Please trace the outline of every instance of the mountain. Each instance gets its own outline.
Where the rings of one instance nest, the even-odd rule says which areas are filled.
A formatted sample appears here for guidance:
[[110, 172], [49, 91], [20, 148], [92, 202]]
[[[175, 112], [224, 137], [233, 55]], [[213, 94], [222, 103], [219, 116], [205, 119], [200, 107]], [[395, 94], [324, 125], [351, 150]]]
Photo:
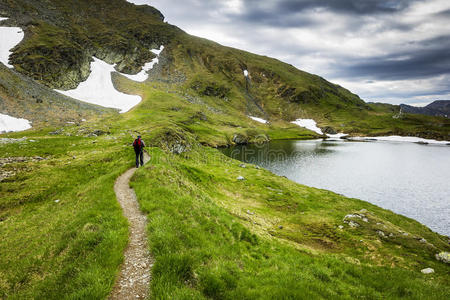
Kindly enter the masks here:
[[449, 118], [450, 114], [450, 100], [437, 100], [433, 102], [424, 107], [416, 107], [404, 104], [401, 104], [400, 107], [403, 113], [421, 114], [426, 115], [433, 116], [437, 116]]
[[[64, 90], [75, 88], [90, 75], [90, 64], [94, 57], [114, 66], [116, 71], [126, 74], [137, 74], [144, 64], [156, 57], [150, 50], [165, 45], [165, 50], [157, 69], [152, 71], [161, 81], [175, 85], [178, 93], [187, 94], [189, 98], [207, 98], [208, 105], [237, 116], [250, 115], [268, 120], [275, 126], [279, 123], [288, 123], [299, 118], [312, 118], [323, 128], [330, 128], [331, 132], [335, 131], [361, 135], [410, 135], [443, 139], [448, 137], [449, 120], [409, 115], [399, 119], [394, 117], [399, 111], [398, 105], [383, 111], [380, 106], [369, 105], [353, 93], [318, 76], [301, 71], [290, 65], [274, 59], [223, 46], [207, 40], [188, 35], [180, 29], [165, 22], [161, 12], [149, 6], [137, 6], [122, 0], [70, 1], [47, 0], [43, 1], [18, 0], [0, 2], [0, 14], [11, 19], [5, 21], [7, 25], [21, 27], [25, 33], [25, 39], [14, 48], [9, 62], [15, 67], [11, 72], [18, 72], [49, 88]], [[12, 110], [8, 112], [23, 117]]]
[[[152, 270], [136, 281], [152, 279], [150, 285], [142, 287], [156, 299], [223, 299], [382, 298], [447, 299], [450, 294], [449, 270], [445, 260], [450, 249], [448, 239], [416, 221], [363, 201], [296, 183], [251, 164], [243, 164], [222, 154], [216, 147], [285, 139], [314, 139], [323, 135], [292, 123], [296, 119], [314, 119], [321, 129], [358, 135], [402, 134], [447, 139], [450, 131], [448, 118], [399, 113], [399, 106], [368, 103], [344, 88], [275, 59], [223, 46], [211, 41], [192, 36], [165, 22], [160, 12], [150, 6], [137, 6], [122, 0], [1, 0], [0, 5], [0, 26], [20, 27], [25, 37], [13, 50], [8, 63], [15, 67], [0, 66], [0, 112], [33, 121], [32, 130], [0, 134], [0, 299], [105, 299], [119, 287], [117, 278], [122, 265]], [[130, 179], [121, 183], [130, 199], [147, 218], [144, 232], [129, 230], [135, 220], [126, 220], [114, 192], [119, 176], [125, 173]], [[130, 235], [146, 235], [148, 239], [140, 243], [152, 256], [151, 266], [136, 263], [126, 264], [123, 259]], [[134, 162], [133, 139], [139, 134], [145, 139], [150, 160], [132, 176]], [[122, 99], [134, 99], [136, 106], [124, 108]], [[63, 94], [86, 97], [83, 102]], [[434, 274], [423, 274], [430, 267]], [[100, 98], [102, 106], [94, 105]]]

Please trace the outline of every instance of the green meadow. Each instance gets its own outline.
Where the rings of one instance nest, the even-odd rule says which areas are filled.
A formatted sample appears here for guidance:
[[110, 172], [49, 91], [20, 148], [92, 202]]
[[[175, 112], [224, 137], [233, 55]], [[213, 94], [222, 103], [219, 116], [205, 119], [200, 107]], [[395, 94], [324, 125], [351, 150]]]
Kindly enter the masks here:
[[[149, 146], [150, 162], [136, 172], [131, 183], [136, 192], [141, 208], [148, 216], [149, 249], [155, 259], [152, 271], [151, 294], [154, 299], [218, 299], [377, 298], [446, 299], [449, 294], [449, 267], [433, 257], [440, 251], [449, 251], [448, 238], [437, 234], [415, 221], [359, 200], [347, 198], [328, 191], [303, 186], [251, 165], [241, 168], [239, 162], [226, 157], [213, 147], [229, 144], [235, 134], [241, 134], [254, 143], [261, 139], [314, 138], [315, 134], [282, 121], [267, 125], [254, 122], [235, 112], [221, 113], [214, 110], [214, 98], [199, 104], [187, 102], [181, 92], [172, 92], [162, 82], [153, 85], [132, 83], [120, 77], [116, 84], [130, 90], [139, 89], [145, 100], [130, 112], [100, 120], [51, 129], [41, 129], [1, 136], [23, 140], [0, 144], [0, 157], [28, 157], [28, 161], [18, 161], [5, 164], [1, 169], [16, 173], [0, 182], [0, 298], [23, 299], [93, 299], [106, 298], [111, 290], [123, 258], [123, 251], [127, 243], [127, 225], [113, 191], [114, 180], [133, 165], [134, 155], [131, 146], [133, 135], [140, 133]], [[356, 229], [342, 222], [346, 214], [364, 214], [369, 221]], [[431, 266], [436, 273], [424, 276], [419, 270]], [[376, 232], [380, 230], [393, 236], [381, 237]], [[182, 149], [181, 154], [174, 154], [174, 149]], [[237, 180], [237, 176], [243, 176], [245, 180]], [[419, 242], [423, 237], [428, 243]]]

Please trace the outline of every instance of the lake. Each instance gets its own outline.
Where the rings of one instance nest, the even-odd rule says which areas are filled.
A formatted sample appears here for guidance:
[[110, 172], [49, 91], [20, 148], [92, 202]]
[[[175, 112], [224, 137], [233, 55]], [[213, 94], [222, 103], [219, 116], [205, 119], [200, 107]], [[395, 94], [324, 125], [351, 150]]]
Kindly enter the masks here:
[[425, 145], [403, 142], [362, 142], [339, 140], [322, 140], [290, 141], [274, 141], [260, 145], [248, 145], [222, 149], [225, 154], [241, 161], [258, 165], [301, 184], [333, 191], [346, 196], [361, 199], [414, 219], [426, 225], [434, 231], [450, 236], [450, 146], [440, 145]]

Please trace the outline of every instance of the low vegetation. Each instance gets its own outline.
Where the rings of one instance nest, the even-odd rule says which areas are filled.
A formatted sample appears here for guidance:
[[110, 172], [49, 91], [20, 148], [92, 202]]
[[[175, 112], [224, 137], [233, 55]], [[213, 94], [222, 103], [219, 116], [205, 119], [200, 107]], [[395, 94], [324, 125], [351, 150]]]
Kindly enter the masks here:
[[[262, 135], [272, 138], [312, 138], [314, 134], [285, 122], [265, 125], [236, 114], [225, 114], [214, 111], [213, 100], [204, 97], [201, 104], [190, 103], [182, 93], [169, 92], [163, 83], [137, 84], [123, 78], [118, 80], [118, 85], [131, 90], [139, 88], [146, 100], [127, 114], [111, 116], [104, 120], [52, 129], [5, 135], [10, 138], [28, 138], [0, 144], [0, 157], [40, 157], [44, 159], [6, 164], [1, 170], [12, 170], [16, 174], [1, 181], [0, 228], [2, 238], [0, 245], [0, 296], [14, 299], [33, 298], [106, 298], [113, 285], [127, 240], [127, 226], [113, 192], [113, 184], [116, 177], [134, 163], [130, 144], [133, 134], [141, 133], [150, 146], [151, 162], [137, 172], [132, 182], [143, 210], [148, 216], [149, 248], [155, 259], [152, 275], [151, 291], [154, 298], [246, 298], [365, 297], [369, 298], [398, 297], [443, 299], [450, 294], [448, 266], [433, 257], [440, 251], [449, 250], [447, 240], [419, 223], [359, 200], [346, 198], [331, 192], [302, 186], [251, 165], [244, 167], [209, 146], [227, 145], [238, 132], [251, 137]], [[343, 221], [348, 214], [363, 214], [369, 222], [354, 219], [362, 226], [353, 228]], [[427, 266], [435, 269], [434, 275], [424, 275], [419, 271]]]

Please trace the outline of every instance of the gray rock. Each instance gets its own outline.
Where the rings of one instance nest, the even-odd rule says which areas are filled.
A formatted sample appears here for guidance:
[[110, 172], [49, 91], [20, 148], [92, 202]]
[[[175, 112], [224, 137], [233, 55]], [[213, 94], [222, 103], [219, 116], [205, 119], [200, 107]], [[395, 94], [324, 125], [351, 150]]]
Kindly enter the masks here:
[[424, 274], [429, 274], [434, 273], [434, 269], [432, 268], [424, 268], [426, 269], [422, 269], [421, 272]]
[[232, 141], [237, 144], [239, 145], [248, 144], [248, 137], [245, 136], [241, 134], [235, 134], [233, 137]]
[[282, 229], [283, 229], [283, 226], [281, 225], [277, 228]]
[[60, 202], [60, 199], [58, 199], [53, 202], [58, 203]]
[[242, 164], [239, 165], [239, 167], [244, 168], [246, 168], [246, 165], [242, 163]]
[[418, 241], [421, 243], [427, 243], [427, 240], [423, 238], [422, 238]]
[[246, 179], [242, 176], [238, 176], [236, 179], [241, 181]]
[[255, 213], [249, 210], [247, 210], [246, 213], [250, 215], [254, 215]]
[[450, 253], [448, 252], [440, 252], [440, 253], [435, 255], [436, 259], [445, 263], [450, 263]]
[[377, 233], [380, 237], [385, 237], [386, 236], [384, 232], [380, 230], [378, 230]]
[[349, 221], [348, 224], [349, 226], [354, 228], [359, 227], [361, 226], [356, 222], [352, 221]]

